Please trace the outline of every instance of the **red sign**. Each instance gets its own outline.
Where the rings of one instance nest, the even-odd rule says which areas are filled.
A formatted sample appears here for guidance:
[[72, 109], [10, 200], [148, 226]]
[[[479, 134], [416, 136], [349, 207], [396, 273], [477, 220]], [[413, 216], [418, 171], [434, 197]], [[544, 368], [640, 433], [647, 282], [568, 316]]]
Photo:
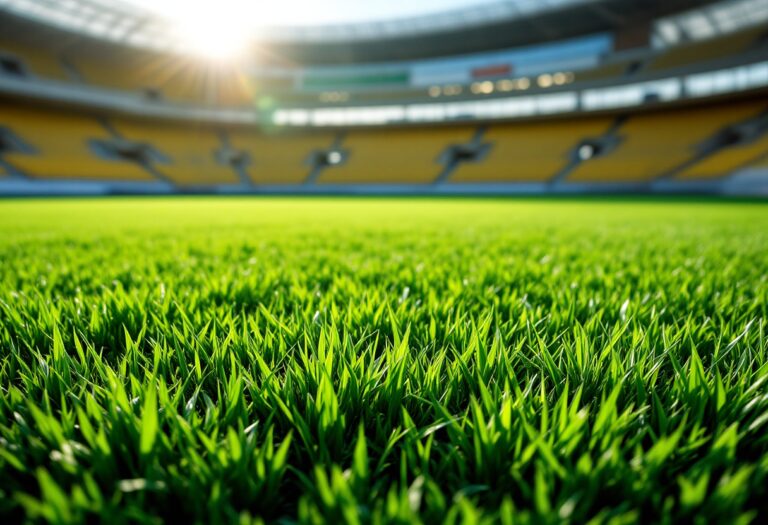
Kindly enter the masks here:
[[471, 74], [473, 78], [495, 77], [510, 76], [512, 72], [512, 68], [510, 64], [500, 64], [481, 67], [472, 69]]

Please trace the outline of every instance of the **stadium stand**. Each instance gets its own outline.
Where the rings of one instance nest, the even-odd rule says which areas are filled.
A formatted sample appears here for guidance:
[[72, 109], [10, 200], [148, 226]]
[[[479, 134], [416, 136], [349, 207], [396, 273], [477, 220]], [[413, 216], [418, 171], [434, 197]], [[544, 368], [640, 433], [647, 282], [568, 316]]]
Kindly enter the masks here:
[[255, 94], [255, 88], [252, 82], [241, 68], [233, 67], [222, 67], [215, 70], [213, 74], [214, 103], [219, 106], [230, 107], [239, 107], [248, 106], [253, 103]]
[[97, 87], [139, 93], [174, 102], [225, 107], [242, 107], [252, 105], [254, 98], [254, 86], [242, 68], [235, 65], [208, 65], [192, 60], [169, 56], [157, 55], [146, 56], [139, 54], [129, 57], [117, 68], [103, 61], [91, 59], [77, 61], [76, 66], [86, 82]]
[[696, 146], [727, 126], [758, 114], [764, 104], [757, 102], [739, 103], [652, 112], [630, 116], [617, 132], [619, 142], [615, 149], [579, 164], [566, 179], [570, 182], [636, 182], [649, 181], [665, 175], [674, 169], [693, 159], [697, 153]]
[[538, 182], [550, 180], [571, 163], [571, 154], [581, 140], [601, 135], [607, 131], [612, 119], [602, 118], [545, 122], [538, 122], [491, 127], [483, 137], [482, 142], [491, 144], [487, 157], [478, 162], [462, 162], [450, 179], [451, 182]]
[[110, 140], [110, 136], [96, 120], [82, 114], [51, 110], [47, 111], [7, 105], [1, 105], [0, 110], [0, 125], [8, 130], [30, 147], [32, 151], [7, 151], [2, 154], [2, 159], [27, 176], [38, 178], [73, 179], [104, 179], [134, 181], [154, 180], [149, 173], [137, 164], [118, 159], [109, 159], [98, 156], [93, 150], [90, 144], [91, 140]]
[[0, 59], [2, 63], [1, 74], [8, 74], [22, 76], [32, 75], [44, 79], [63, 81], [69, 80], [69, 76], [56, 57], [42, 50], [19, 44], [0, 40]]
[[692, 64], [715, 60], [735, 55], [751, 48], [756, 45], [764, 44], [763, 39], [768, 31], [762, 24], [745, 30], [719, 37], [672, 47], [666, 50], [650, 62], [647, 68], [650, 72], [680, 67]]
[[129, 141], [146, 144], [152, 147], [164, 157], [163, 161], [152, 162], [154, 169], [160, 174], [176, 185], [181, 186], [215, 185], [220, 184], [238, 184], [239, 179], [231, 166], [219, 161], [218, 154], [222, 148], [221, 140], [212, 128], [196, 124], [173, 123], [142, 120], [114, 119], [112, 123], [120, 135]]
[[333, 135], [329, 133], [266, 135], [252, 129], [241, 129], [232, 129], [228, 132], [229, 144], [235, 150], [244, 154], [247, 158], [246, 174], [254, 184], [300, 184], [307, 180], [311, 170], [309, 159], [313, 152], [327, 149], [333, 144]]
[[[136, 181], [173, 183], [152, 185], [148, 191], [174, 191], [174, 186], [215, 191], [353, 191], [388, 191], [376, 185], [411, 185], [403, 192], [481, 192], [508, 186], [509, 190], [532, 191], [591, 191], [626, 191], [630, 183], [642, 183], [643, 189], [663, 191], [674, 184], [712, 191], [742, 166], [758, 166], [768, 189], [768, 137], [753, 135], [766, 124], [743, 126], [767, 108], [768, 74], [768, 27], [752, 14], [743, 0], [728, 0], [728, 17], [690, 0], [686, 10], [638, 8], [643, 16], [624, 25], [605, 20], [603, 25], [560, 34], [542, 34], [469, 50], [460, 42], [445, 37], [418, 32], [407, 36], [391, 34], [392, 46], [352, 38], [348, 43], [332, 31], [323, 37], [281, 33], [227, 58], [203, 55], [169, 35], [165, 23], [120, 12], [113, 21], [126, 24], [100, 36], [90, 32], [103, 14], [86, 0], [68, 0], [77, 15], [86, 3], [94, 9], [92, 26], [65, 28], [55, 9], [60, 5], [46, 0], [28, 0], [36, 6], [25, 19], [22, 8], [7, 9], [0, 0], [0, 118], [0, 158], [0, 173], [21, 174], [0, 188], [12, 192], [38, 178], [78, 180], [75, 192], [90, 180], [96, 191], [144, 191], [145, 185], [109, 184]], [[481, 38], [503, 36], [491, 23]], [[592, 11], [584, 6], [584, 21], [595, 21]], [[32, 15], [46, 11], [53, 18], [35, 20]], [[65, 188], [61, 183], [40, 186]]]
[[122, 60], [119, 68], [108, 62], [96, 59], [77, 60], [75, 64], [86, 83], [105, 88], [147, 94], [171, 101], [203, 104], [207, 102], [213, 80], [209, 74], [192, 60], [168, 56], [156, 55], [147, 57], [139, 54]]
[[765, 134], [752, 142], [726, 147], [720, 150], [676, 174], [675, 178], [680, 180], [711, 179], [725, 176], [741, 168], [758, 163], [768, 152], [768, 134]]
[[430, 129], [428, 133], [421, 129], [392, 129], [377, 131], [358, 131], [350, 133], [344, 142], [343, 149], [349, 153], [345, 163], [326, 169], [318, 179], [319, 184], [333, 184], [355, 183], [428, 184], [435, 181], [445, 168], [439, 161], [441, 156], [449, 146], [466, 143], [470, 141], [474, 132], [474, 128], [463, 126]]
[[603, 80], [615, 78], [619, 78], [627, 74], [628, 71], [633, 62], [628, 59], [613, 63], [600, 65], [594, 68], [582, 70], [575, 72], [575, 82], [587, 82]]

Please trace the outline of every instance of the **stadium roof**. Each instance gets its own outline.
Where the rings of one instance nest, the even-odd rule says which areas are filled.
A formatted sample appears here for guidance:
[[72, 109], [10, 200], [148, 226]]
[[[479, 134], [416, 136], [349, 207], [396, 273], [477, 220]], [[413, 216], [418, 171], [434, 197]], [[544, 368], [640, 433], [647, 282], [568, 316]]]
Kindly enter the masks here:
[[[352, 23], [254, 28], [252, 38], [255, 43], [268, 44], [282, 56], [297, 63], [349, 63], [424, 58], [483, 51], [572, 37], [591, 32], [613, 30], [637, 21], [649, 20], [694, 8], [706, 15], [710, 2], [695, 0], [463, 0], [477, 3], [469, 7], [413, 16]], [[174, 29], [174, 20], [145, 8], [146, 0], [140, 0], [141, 5], [124, 0], [0, 0], [0, 10], [20, 19], [37, 22], [75, 34], [121, 45], [165, 51], [185, 50], [185, 44]], [[765, 4], [768, 0], [738, 0], [732, 4]], [[716, 31], [718, 17], [708, 17]]]
[[[576, 4], [598, 3], [600, 0], [464, 0], [461, 4], [471, 4], [466, 7], [432, 11], [415, 16], [390, 17], [380, 20], [368, 20], [351, 23], [306, 23], [287, 25], [268, 25], [263, 21], [269, 17], [254, 17], [252, 22], [254, 35], [269, 41], [308, 42], [348, 41], [378, 39], [456, 29], [537, 14]], [[151, 8], [153, 3], [143, 0], [0, 0], [0, 7], [17, 14], [67, 29], [109, 40], [157, 48], [174, 47], [174, 33], [168, 29], [173, 23], [171, 13]], [[332, 20], [326, 17], [320, 20]]]

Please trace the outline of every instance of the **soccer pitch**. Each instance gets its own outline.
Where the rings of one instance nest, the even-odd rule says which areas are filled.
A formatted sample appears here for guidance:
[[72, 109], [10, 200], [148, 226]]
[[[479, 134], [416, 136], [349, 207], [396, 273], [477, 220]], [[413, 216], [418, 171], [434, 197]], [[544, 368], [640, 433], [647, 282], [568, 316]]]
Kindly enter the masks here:
[[537, 200], [233, 198], [2, 200], [0, 212], [0, 522], [73, 523], [89, 520], [110, 522], [246, 523], [281, 520], [308, 523], [495, 523], [683, 521], [744, 523], [768, 517], [768, 205], [758, 203], [613, 200]]

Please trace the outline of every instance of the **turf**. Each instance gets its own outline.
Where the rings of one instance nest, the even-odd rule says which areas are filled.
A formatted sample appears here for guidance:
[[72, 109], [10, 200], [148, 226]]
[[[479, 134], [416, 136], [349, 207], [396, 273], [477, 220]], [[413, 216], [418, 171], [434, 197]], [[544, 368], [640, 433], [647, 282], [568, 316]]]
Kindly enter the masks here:
[[1, 201], [0, 211], [0, 522], [213, 523], [289, 522], [316, 523], [497, 523], [759, 522], [768, 519], [768, 204], [619, 201], [158, 198], [144, 199]]

